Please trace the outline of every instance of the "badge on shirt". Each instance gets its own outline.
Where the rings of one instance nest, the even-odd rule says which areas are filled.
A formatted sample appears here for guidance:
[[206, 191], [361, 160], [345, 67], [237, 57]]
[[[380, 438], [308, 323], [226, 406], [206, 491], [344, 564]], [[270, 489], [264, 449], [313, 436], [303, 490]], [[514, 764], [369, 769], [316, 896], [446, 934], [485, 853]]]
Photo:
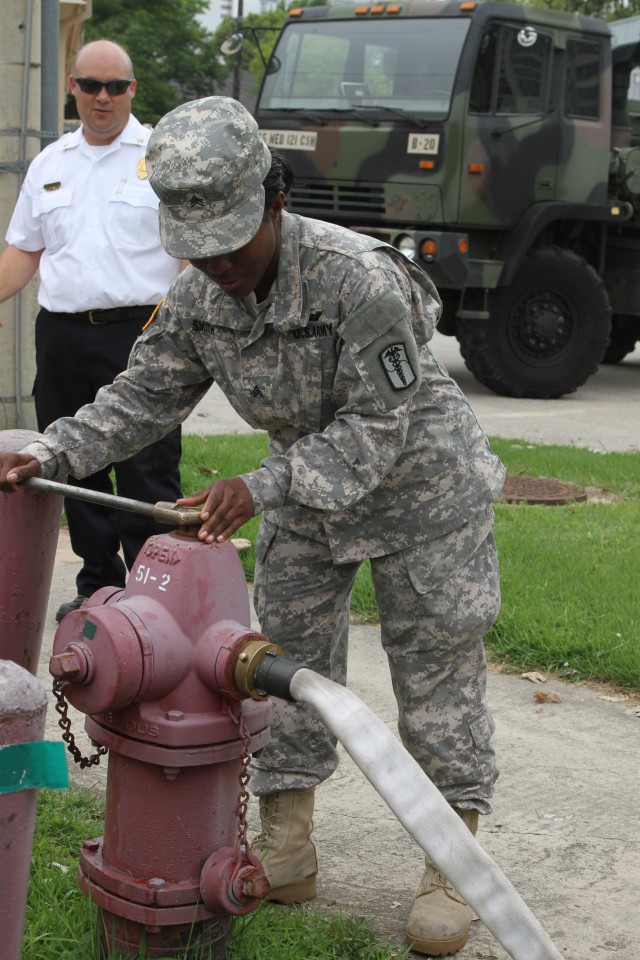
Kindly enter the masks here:
[[48, 192], [58, 190], [61, 186], [61, 182], [59, 181], [48, 183], [43, 185], [43, 189]]
[[147, 178], [147, 173], [145, 159], [143, 155], [139, 160], [137, 166], [137, 175], [139, 179], [143, 180]]
[[411, 364], [404, 344], [400, 342], [387, 346], [379, 355], [382, 366], [388, 380], [394, 390], [404, 390], [416, 380], [416, 374]]

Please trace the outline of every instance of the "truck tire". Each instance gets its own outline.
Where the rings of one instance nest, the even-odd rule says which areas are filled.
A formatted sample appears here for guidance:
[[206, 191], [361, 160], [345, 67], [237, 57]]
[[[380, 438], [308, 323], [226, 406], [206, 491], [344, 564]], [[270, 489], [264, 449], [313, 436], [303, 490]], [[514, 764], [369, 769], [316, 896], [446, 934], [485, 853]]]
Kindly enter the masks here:
[[602, 280], [585, 260], [572, 252], [551, 246], [534, 250], [525, 261], [509, 287], [499, 288], [489, 295], [489, 320], [460, 320], [457, 333], [462, 355], [468, 368], [480, 382], [499, 394], [513, 397], [556, 398], [576, 390], [596, 371], [609, 341], [611, 322], [611, 307]]
[[[606, 349], [603, 357], [601, 363], [606, 364], [615, 364], [620, 362], [625, 356], [633, 351], [638, 338], [635, 330], [629, 329], [625, 322], [625, 316], [614, 314], [612, 318], [612, 326], [609, 344]], [[638, 321], [634, 316], [633, 320], [637, 325]]]

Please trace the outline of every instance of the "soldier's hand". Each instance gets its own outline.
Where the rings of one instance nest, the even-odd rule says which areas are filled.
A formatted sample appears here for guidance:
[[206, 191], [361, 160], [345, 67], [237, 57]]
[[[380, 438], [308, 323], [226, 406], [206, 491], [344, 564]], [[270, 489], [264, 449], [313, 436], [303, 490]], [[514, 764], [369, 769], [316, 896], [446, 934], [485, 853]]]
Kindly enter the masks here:
[[1, 452], [0, 457], [0, 491], [7, 493], [15, 492], [21, 489], [20, 482], [25, 479], [32, 477], [42, 477], [41, 466], [34, 456], [10, 452]]
[[221, 479], [211, 486], [177, 501], [178, 505], [191, 506], [204, 505], [200, 515], [203, 522], [198, 534], [199, 538], [207, 543], [224, 542], [245, 523], [254, 516], [254, 503], [250, 491], [242, 479], [237, 477], [230, 479]]

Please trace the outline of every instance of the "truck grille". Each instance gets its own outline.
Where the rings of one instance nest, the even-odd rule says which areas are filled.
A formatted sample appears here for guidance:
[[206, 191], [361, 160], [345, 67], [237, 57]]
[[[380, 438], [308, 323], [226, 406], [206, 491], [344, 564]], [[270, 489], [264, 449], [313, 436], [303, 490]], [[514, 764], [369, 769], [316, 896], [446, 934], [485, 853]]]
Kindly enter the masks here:
[[287, 205], [292, 211], [307, 215], [330, 219], [335, 217], [352, 219], [356, 217], [372, 217], [384, 219], [385, 215], [384, 188], [372, 186], [359, 186], [351, 184], [303, 183], [292, 187], [287, 199]]

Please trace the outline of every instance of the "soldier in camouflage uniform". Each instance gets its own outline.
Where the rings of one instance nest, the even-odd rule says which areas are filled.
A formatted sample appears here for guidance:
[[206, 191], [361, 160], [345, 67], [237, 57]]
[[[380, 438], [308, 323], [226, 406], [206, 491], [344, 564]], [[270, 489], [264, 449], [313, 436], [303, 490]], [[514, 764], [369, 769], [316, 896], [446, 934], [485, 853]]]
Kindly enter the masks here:
[[[257, 546], [255, 602], [263, 633], [319, 673], [345, 683], [350, 592], [360, 563], [369, 559], [404, 744], [473, 831], [480, 813], [488, 813], [497, 770], [491, 742], [493, 722], [485, 700], [486, 666], [482, 642], [500, 607], [492, 506], [505, 475], [463, 395], [428, 348], [441, 304], [428, 276], [388, 245], [338, 227], [288, 214], [283, 208], [292, 173], [285, 161], [270, 155], [251, 116], [232, 99], [215, 97], [182, 105], [162, 119], [151, 136], [146, 159], [151, 184], [160, 198], [161, 235], [166, 251], [193, 264], [176, 279], [157, 316], [135, 345], [128, 369], [73, 418], [58, 421], [24, 451], [0, 456], [0, 482], [8, 489], [27, 476], [86, 475], [135, 451], [182, 422], [215, 381], [240, 415], [254, 428], [268, 430], [270, 454], [256, 470], [215, 484], [179, 503], [202, 506], [200, 537], [205, 544], [224, 541], [253, 515], [264, 513]], [[270, 744], [253, 763], [252, 789], [259, 798], [264, 832], [258, 842], [271, 885], [270, 899], [291, 904], [315, 896], [317, 863], [311, 832], [315, 787], [336, 770], [336, 746], [318, 715], [308, 706], [276, 702]], [[472, 912], [429, 861], [409, 923], [408, 941], [422, 953], [453, 953], [465, 943]]]

